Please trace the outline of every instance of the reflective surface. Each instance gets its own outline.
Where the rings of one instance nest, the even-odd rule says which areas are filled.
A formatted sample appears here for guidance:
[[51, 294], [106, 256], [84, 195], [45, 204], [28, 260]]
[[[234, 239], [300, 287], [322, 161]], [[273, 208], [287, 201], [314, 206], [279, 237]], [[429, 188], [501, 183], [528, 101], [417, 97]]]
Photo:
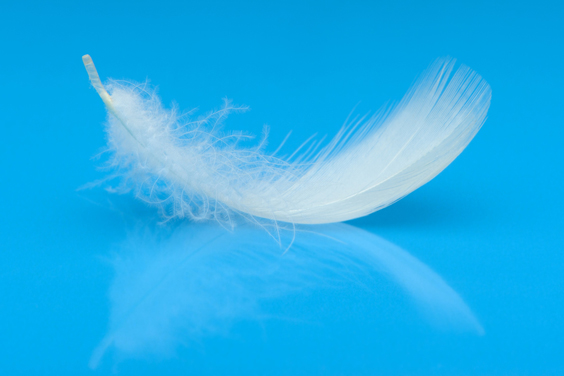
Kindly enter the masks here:
[[[564, 225], [562, 193], [563, 140], [562, 6], [559, 2], [435, 4], [413, 2], [334, 4], [324, 2], [271, 4], [261, 3], [98, 2], [94, 4], [23, 2], [2, 5], [0, 16], [2, 60], [0, 163], [2, 168], [0, 234], [0, 375], [71, 374], [240, 374], [248, 375], [377, 374], [563, 374], [564, 322]], [[227, 120], [227, 131], [244, 129], [259, 135], [264, 123], [271, 125], [270, 151], [293, 129], [287, 147], [290, 151], [313, 133], [334, 135], [354, 107], [359, 116], [403, 95], [418, 74], [438, 56], [452, 55], [482, 75], [492, 87], [493, 99], [487, 122], [466, 150], [437, 178], [389, 208], [350, 223], [354, 236], [341, 235], [352, 243], [377, 239], [405, 251], [447, 283], [427, 297], [450, 296], [438, 313], [459, 312], [453, 316], [426, 312], [421, 293], [405, 287], [424, 285], [398, 279], [398, 271], [384, 273], [382, 259], [367, 260], [362, 252], [347, 253], [346, 248], [327, 248], [324, 241], [302, 244], [292, 259], [308, 265], [281, 286], [282, 270], [270, 290], [262, 269], [251, 265], [272, 267], [274, 258], [250, 258], [245, 276], [263, 281], [249, 290], [247, 280], [219, 273], [234, 267], [222, 249], [212, 248], [193, 275], [216, 278], [219, 293], [209, 295], [181, 272], [183, 265], [183, 248], [175, 248], [174, 229], [193, 226], [180, 222], [160, 233], [152, 224], [159, 215], [130, 197], [111, 194], [100, 189], [77, 191], [77, 187], [105, 176], [94, 168], [101, 162], [93, 159], [105, 142], [101, 125], [105, 111], [88, 81], [80, 56], [91, 53], [103, 77], [153, 80], [166, 104], [176, 100], [180, 109], [217, 107], [225, 95], [253, 110]], [[468, 307], [484, 331], [483, 336], [464, 325], [441, 325], [450, 317], [471, 318], [462, 307]], [[240, 235], [235, 251], [263, 238]], [[138, 253], [132, 244], [147, 231], [150, 242]], [[201, 301], [194, 317], [184, 296]], [[203, 272], [215, 258], [215, 253], [222, 262], [210, 273]], [[237, 281], [235, 291], [219, 281]], [[286, 270], [297, 268], [293, 260]]]

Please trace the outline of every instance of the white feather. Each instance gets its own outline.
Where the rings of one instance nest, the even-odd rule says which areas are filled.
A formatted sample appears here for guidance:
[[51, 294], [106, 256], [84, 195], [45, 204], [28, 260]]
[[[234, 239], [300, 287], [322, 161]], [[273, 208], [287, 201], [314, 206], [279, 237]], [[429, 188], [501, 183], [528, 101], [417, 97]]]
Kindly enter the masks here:
[[344, 128], [323, 148], [315, 154], [307, 151], [285, 160], [264, 153], [260, 145], [251, 149], [238, 146], [243, 135], [222, 135], [217, 128], [230, 112], [241, 109], [226, 102], [222, 109], [197, 120], [186, 119], [175, 111], [163, 108], [160, 99], [147, 86], [120, 81], [108, 81], [109, 95], [101, 83], [90, 57], [86, 54], [83, 59], [92, 83], [104, 101], [109, 113], [107, 128], [109, 149], [112, 153], [111, 165], [121, 179], [121, 188], [134, 190], [137, 196], [146, 201], [160, 206], [167, 216], [230, 221], [234, 212], [254, 219], [259, 218], [293, 223], [314, 224], [337, 222], [364, 216], [390, 205], [429, 181], [450, 164], [470, 142], [485, 121], [491, 98], [490, 87], [480, 76], [464, 66], [454, 70], [454, 61], [449, 59], [439, 60], [431, 66], [395, 108]]

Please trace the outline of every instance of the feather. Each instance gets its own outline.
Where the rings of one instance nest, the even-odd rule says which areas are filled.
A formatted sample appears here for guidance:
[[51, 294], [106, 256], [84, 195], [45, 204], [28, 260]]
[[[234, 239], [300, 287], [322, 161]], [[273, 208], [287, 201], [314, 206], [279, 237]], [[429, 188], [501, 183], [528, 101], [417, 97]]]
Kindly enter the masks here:
[[196, 120], [191, 120], [163, 107], [159, 98], [146, 84], [110, 80], [105, 87], [100, 80], [90, 56], [85, 54], [83, 61], [93, 85], [104, 102], [109, 113], [107, 122], [108, 148], [111, 152], [110, 165], [115, 171], [112, 177], [120, 177], [120, 189], [134, 191], [137, 197], [162, 208], [166, 217], [188, 217], [194, 219], [215, 219], [221, 222], [231, 222], [235, 213], [256, 220], [260, 218], [297, 224], [318, 224], [344, 221], [367, 215], [392, 204], [432, 179], [452, 162], [470, 142], [485, 121], [491, 98], [490, 86], [476, 73], [464, 66], [454, 69], [454, 59], [437, 60], [419, 79], [395, 108], [343, 127], [334, 138], [317, 152], [312, 142], [306, 142], [304, 147], [289, 158], [283, 159], [262, 151], [262, 143], [253, 148], [240, 147], [240, 141], [246, 137], [239, 134], [223, 135], [218, 128], [230, 112], [245, 109], [226, 102], [221, 109]]

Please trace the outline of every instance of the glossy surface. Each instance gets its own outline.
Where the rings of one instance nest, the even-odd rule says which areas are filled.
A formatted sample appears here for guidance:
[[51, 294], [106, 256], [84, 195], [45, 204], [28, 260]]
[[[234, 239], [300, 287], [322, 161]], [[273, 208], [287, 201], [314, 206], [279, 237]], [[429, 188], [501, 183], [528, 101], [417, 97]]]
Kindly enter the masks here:
[[[81, 6], [78, 2], [22, 2], [1, 5], [0, 17], [2, 90], [0, 94], [2, 193], [0, 224], [0, 375], [117, 373], [123, 375], [188, 374], [307, 374], [560, 374], [564, 372], [564, 294], [564, 229], [562, 189], [564, 157], [563, 102], [562, 3], [471, 2], [460, 5], [396, 2], [381, 5], [299, 2], [268, 6], [262, 3], [174, 2], [101, 2]], [[318, 289], [269, 302], [269, 309], [301, 320], [235, 320], [224, 333], [182, 339], [176, 348], [128, 356], [116, 353], [104, 357], [93, 371], [88, 362], [109, 328], [111, 307], [109, 293], [114, 277], [112, 261], [130, 232], [137, 230], [136, 221], [153, 220], [158, 214], [127, 196], [116, 196], [99, 189], [76, 191], [80, 186], [104, 176], [94, 168], [101, 162], [91, 159], [105, 144], [103, 130], [104, 108], [89, 82], [80, 57], [87, 53], [93, 56], [101, 76], [142, 81], [149, 77], [167, 105], [174, 100], [182, 110], [198, 107], [204, 112], [220, 105], [223, 96], [252, 107], [250, 112], [229, 118], [225, 128], [260, 133], [263, 124], [271, 125], [271, 151], [291, 129], [289, 151], [314, 133], [334, 135], [353, 108], [362, 115], [402, 96], [419, 73], [439, 56], [451, 55], [481, 74], [492, 87], [493, 97], [488, 120], [469, 147], [437, 178], [391, 207], [350, 223], [403, 248], [441, 276], [465, 300], [485, 331], [485, 336], [433, 326], [416, 310], [406, 294], [376, 272], [380, 282], [375, 294], [352, 282], [335, 289], [317, 283]]]

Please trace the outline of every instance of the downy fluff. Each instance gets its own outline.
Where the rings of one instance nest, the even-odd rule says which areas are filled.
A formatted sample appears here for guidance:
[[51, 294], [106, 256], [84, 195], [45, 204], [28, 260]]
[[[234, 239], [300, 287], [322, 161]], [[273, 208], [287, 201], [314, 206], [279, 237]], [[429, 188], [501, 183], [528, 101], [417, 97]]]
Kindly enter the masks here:
[[109, 113], [106, 127], [111, 166], [120, 182], [120, 188], [133, 191], [138, 198], [160, 207], [166, 217], [187, 217], [193, 219], [214, 219], [224, 223], [232, 223], [233, 215], [241, 215], [255, 221], [262, 219], [298, 224], [318, 224], [344, 221], [367, 215], [392, 204], [432, 179], [452, 162], [470, 142], [485, 121], [491, 98], [490, 86], [476, 73], [464, 66], [455, 70], [452, 59], [438, 60], [422, 75], [397, 106], [386, 112], [344, 127], [326, 146], [315, 152], [299, 152], [286, 160], [264, 153], [260, 144], [254, 148], [240, 147], [239, 142], [245, 136], [221, 134], [219, 127], [230, 112], [242, 109], [226, 102], [220, 110], [193, 121], [173, 110], [164, 108], [154, 91], [145, 84], [109, 80], [103, 87], [90, 57], [86, 54], [83, 59], [91, 81], [105, 103]]

